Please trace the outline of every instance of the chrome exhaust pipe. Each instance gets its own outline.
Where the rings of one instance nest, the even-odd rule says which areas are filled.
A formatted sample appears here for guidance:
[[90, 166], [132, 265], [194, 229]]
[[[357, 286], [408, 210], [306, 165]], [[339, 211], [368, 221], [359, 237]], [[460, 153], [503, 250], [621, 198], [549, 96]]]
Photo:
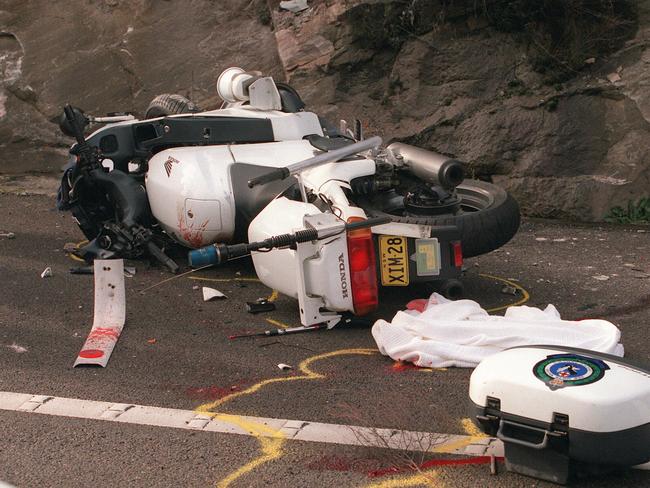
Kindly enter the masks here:
[[446, 189], [452, 189], [458, 186], [464, 179], [464, 174], [463, 163], [450, 157], [403, 143], [392, 143], [387, 148], [390, 161], [399, 166], [402, 165], [408, 167], [414, 175], [428, 182], [439, 185]]

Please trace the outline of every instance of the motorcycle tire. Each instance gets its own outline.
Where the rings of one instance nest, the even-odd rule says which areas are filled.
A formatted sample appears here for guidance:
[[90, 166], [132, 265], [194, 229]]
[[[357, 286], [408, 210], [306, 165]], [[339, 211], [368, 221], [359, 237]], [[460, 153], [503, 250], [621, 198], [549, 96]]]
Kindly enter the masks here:
[[356, 200], [360, 207], [364, 209], [369, 217], [380, 217], [388, 216], [394, 222], [436, 226], [447, 225], [456, 225], [460, 231], [462, 247], [464, 257], [472, 257], [487, 253], [504, 245], [514, 236], [518, 229], [520, 221], [520, 213], [518, 204], [506, 191], [493, 184], [477, 180], [466, 180], [456, 189], [461, 201], [462, 212], [454, 214], [429, 215], [425, 216], [401, 215], [399, 210], [392, 209], [390, 213], [383, 206], [381, 199], [376, 197], [379, 194], [359, 196]]
[[194, 113], [200, 111], [199, 107], [189, 99], [179, 94], [161, 94], [154, 98], [149, 105], [145, 113], [145, 119], [149, 119], [159, 117], [170, 115], [188, 113]]

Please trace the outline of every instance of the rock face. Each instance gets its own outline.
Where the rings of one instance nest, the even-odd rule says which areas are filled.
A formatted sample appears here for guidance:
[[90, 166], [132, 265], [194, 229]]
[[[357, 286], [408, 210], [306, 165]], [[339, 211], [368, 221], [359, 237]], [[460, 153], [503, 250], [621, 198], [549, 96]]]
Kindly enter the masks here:
[[57, 2], [7, 0], [0, 11], [0, 173], [57, 171], [64, 162], [68, 139], [60, 136], [54, 121], [67, 100], [92, 113], [131, 110], [142, 113], [153, 96], [166, 91], [191, 96], [201, 107], [216, 107], [215, 79], [224, 67], [239, 66], [289, 80], [299, 91], [310, 108], [334, 120], [360, 118], [369, 132], [449, 154], [466, 161], [475, 176], [490, 178], [510, 191], [528, 215], [590, 221], [602, 220], [610, 208], [649, 195], [650, 177], [650, 0], [638, 1], [638, 29], [613, 54], [588, 60], [565, 82], [552, 84], [531, 67], [530, 50], [512, 34], [496, 31], [475, 8], [476, 1], [442, 2], [440, 8], [431, 8], [435, 0], [415, 2], [405, 11], [404, 2], [371, 0], [309, 0], [310, 8], [299, 13], [279, 10], [279, 0], [121, 0], [69, 0], [65, 12]]
[[0, 59], [0, 171], [5, 173], [57, 171], [65, 162], [70, 140], [61, 136], [56, 121], [65, 103], [70, 102], [90, 113], [99, 114], [118, 111], [133, 111], [142, 114], [153, 97], [163, 92], [180, 93], [209, 105], [217, 105], [216, 76], [228, 66], [245, 66], [281, 77], [282, 71], [270, 26], [261, 24], [268, 7], [263, 1], [211, 0], [72, 0], [64, 2], [5, 0], [0, 7]]

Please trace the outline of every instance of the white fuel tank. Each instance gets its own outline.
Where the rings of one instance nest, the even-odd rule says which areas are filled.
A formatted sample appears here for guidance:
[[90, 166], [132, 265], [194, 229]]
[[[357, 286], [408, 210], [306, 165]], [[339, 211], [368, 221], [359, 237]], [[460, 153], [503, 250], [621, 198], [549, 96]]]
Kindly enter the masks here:
[[172, 148], [158, 153], [150, 159], [146, 182], [146, 187], [151, 208], [153, 215], [168, 234], [180, 243], [188, 247], [197, 248], [219, 241], [226, 242], [232, 238], [235, 226], [235, 207], [229, 169], [234, 161], [227, 145], [211, 146]]

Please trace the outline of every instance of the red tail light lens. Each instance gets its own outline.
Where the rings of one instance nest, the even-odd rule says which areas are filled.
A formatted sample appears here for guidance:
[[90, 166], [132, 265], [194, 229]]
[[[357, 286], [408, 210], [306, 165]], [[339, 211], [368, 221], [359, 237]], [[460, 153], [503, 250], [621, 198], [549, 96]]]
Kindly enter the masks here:
[[[374, 245], [370, 228], [365, 228], [347, 232], [347, 241], [350, 266], [351, 286], [355, 315], [365, 315], [378, 307], [378, 288], [376, 270], [376, 258]], [[359, 217], [351, 217], [348, 222], [364, 220]]]
[[454, 266], [459, 268], [462, 267], [463, 263], [462, 246], [460, 241], [454, 241], [450, 244], [452, 245], [453, 256], [453, 260]]

